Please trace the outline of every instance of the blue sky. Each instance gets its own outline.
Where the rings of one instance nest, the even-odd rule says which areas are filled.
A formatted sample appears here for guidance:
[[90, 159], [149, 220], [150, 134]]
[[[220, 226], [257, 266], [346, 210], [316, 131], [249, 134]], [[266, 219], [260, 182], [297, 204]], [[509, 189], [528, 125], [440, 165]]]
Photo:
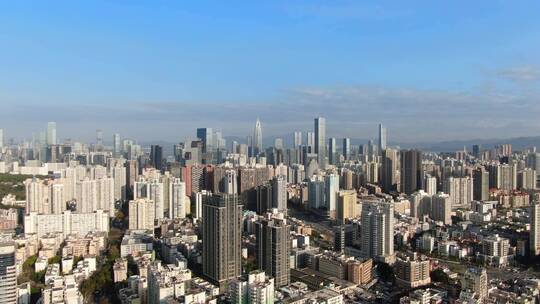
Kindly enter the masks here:
[[0, 4], [0, 124], [8, 136], [25, 137], [45, 127], [47, 121], [57, 121], [59, 138], [93, 139], [96, 128], [103, 128], [107, 137], [114, 132], [141, 140], [155, 139], [175, 141], [194, 135], [196, 127], [205, 126], [221, 129], [225, 135], [244, 136], [251, 132], [256, 118], [261, 117], [264, 135], [279, 135], [312, 128], [312, 118], [319, 115], [327, 117], [328, 136], [360, 138], [375, 137], [377, 122], [388, 124], [390, 141], [435, 141], [462, 138], [504, 137], [538, 135], [540, 130], [540, 1], [279, 1], [5, 1]]

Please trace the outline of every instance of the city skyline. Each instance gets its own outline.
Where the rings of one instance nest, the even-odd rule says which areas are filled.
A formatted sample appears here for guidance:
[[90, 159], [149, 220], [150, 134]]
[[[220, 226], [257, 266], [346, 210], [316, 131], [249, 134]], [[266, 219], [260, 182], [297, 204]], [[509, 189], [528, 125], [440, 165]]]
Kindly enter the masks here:
[[534, 13], [540, 4], [533, 1], [515, 3], [490, 1], [439, 3], [422, 2], [418, 5], [385, 1], [360, 3], [349, 1], [328, 2], [318, 1], [243, 3], [229, 7], [202, 0], [196, 4], [94, 3], [31, 4], [17, 3], [1, 4], [0, 17], [5, 22], [0, 61], [10, 73], [0, 74], [3, 127], [10, 134], [20, 139], [50, 120], [64, 127], [62, 138], [91, 139], [98, 128], [141, 140], [154, 139], [174, 141], [190, 135], [192, 129], [205, 125], [231, 135], [244, 136], [256, 117], [260, 117], [266, 135], [278, 135], [305, 128], [313, 116], [324, 116], [328, 121], [328, 137], [339, 133], [348, 138], [372, 138], [378, 122], [393, 130], [391, 140], [398, 139], [403, 142], [485, 138], [504, 138], [538, 135], [540, 61], [536, 55], [540, 44], [539, 26]]

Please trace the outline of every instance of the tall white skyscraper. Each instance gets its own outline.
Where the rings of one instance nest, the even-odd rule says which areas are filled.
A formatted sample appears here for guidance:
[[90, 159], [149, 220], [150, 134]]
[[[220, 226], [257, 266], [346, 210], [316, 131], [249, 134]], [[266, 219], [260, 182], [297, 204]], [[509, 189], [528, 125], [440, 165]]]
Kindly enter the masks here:
[[336, 213], [336, 208], [338, 196], [339, 188], [339, 175], [335, 174], [330, 174], [325, 177], [325, 188], [326, 192], [325, 196], [326, 200], [326, 206], [329, 212], [330, 218], [335, 219]]
[[120, 134], [116, 133], [114, 134], [113, 135], [113, 156], [116, 157], [120, 156], [121, 152], [121, 145]]
[[534, 256], [540, 255], [540, 203], [535, 203], [531, 205], [530, 210], [530, 247], [531, 255]]
[[361, 252], [363, 256], [367, 258], [371, 257], [377, 260], [386, 262], [391, 261], [394, 257], [394, 208], [391, 203], [383, 202], [372, 202], [362, 204], [361, 223], [361, 229], [362, 237]]
[[101, 129], [97, 129], [96, 132], [96, 145], [100, 147], [104, 146], [103, 145], [103, 131]]
[[384, 151], [382, 150], [386, 149], [387, 139], [387, 129], [381, 124], [379, 124], [379, 132], [378, 145], [379, 151]]
[[0, 147], [1, 149], [4, 145], [4, 130], [2, 129], [0, 129]]
[[56, 122], [48, 122], [47, 127], [47, 144], [49, 145], [53, 145], [57, 144], [57, 139]]
[[321, 117], [317, 117], [314, 121], [315, 141], [315, 153], [317, 153], [318, 159], [319, 167], [324, 168], [326, 164], [326, 127], [325, 118]]
[[262, 129], [261, 124], [259, 119], [257, 119], [254, 130], [253, 143], [253, 150], [255, 154], [261, 153], [263, 148], [262, 139]]
[[178, 178], [174, 178], [171, 182], [169, 189], [170, 193], [169, 198], [170, 203], [169, 208], [169, 217], [173, 219], [176, 218], [185, 218], [186, 214], [186, 187], [185, 183]]
[[154, 201], [155, 207], [155, 215], [156, 219], [159, 219], [164, 218], [164, 190], [163, 183], [162, 183], [157, 180], [153, 180], [152, 182], [148, 184], [148, 194], [149, 192], [148, 198], [153, 201]]
[[295, 131], [294, 134], [294, 146], [295, 148], [302, 145], [302, 132], [300, 131]]
[[315, 136], [314, 132], [312, 132], [308, 131], [306, 134], [306, 144], [308, 147], [310, 153], [315, 153]]

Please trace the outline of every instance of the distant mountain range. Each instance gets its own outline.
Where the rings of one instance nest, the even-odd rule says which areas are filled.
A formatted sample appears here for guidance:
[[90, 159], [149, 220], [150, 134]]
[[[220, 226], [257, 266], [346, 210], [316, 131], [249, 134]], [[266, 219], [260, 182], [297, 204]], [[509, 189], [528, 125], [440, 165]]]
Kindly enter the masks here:
[[[452, 152], [463, 149], [465, 146], [468, 151], [472, 151], [472, 145], [479, 144], [484, 149], [489, 149], [500, 144], [511, 144], [514, 150], [521, 150], [535, 146], [540, 148], [540, 136], [533, 136], [531, 137], [519, 137], [503, 139], [481, 139], [459, 140], [443, 141], [437, 142], [433, 141], [419, 142], [389, 142], [388, 145], [403, 148], [417, 148], [425, 151], [438, 152]], [[262, 138], [264, 146], [273, 146], [275, 138], [282, 138], [286, 147], [291, 147], [293, 144], [293, 133], [280, 136], [270, 136]], [[166, 156], [172, 155], [174, 142], [162, 141], [146, 141], [141, 143], [144, 147], [153, 144], [163, 145], [163, 151]], [[225, 136], [229, 148], [232, 141], [236, 141], [240, 143], [245, 143], [247, 138], [236, 136]], [[351, 145], [358, 145], [367, 143], [370, 139], [351, 139]], [[341, 138], [337, 138], [337, 146], [341, 148]]]

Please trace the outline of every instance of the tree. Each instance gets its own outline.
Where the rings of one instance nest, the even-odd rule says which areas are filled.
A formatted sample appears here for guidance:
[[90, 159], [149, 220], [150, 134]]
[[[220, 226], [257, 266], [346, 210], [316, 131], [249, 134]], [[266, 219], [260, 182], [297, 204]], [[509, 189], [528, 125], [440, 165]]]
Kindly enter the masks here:
[[449, 284], [450, 280], [449, 276], [440, 268], [438, 268], [430, 273], [430, 275], [432, 282], [440, 282], [445, 284]]
[[382, 263], [377, 263], [377, 272], [380, 278], [384, 281], [393, 283], [395, 279], [394, 269], [388, 264], [386, 263], [380, 262]]

